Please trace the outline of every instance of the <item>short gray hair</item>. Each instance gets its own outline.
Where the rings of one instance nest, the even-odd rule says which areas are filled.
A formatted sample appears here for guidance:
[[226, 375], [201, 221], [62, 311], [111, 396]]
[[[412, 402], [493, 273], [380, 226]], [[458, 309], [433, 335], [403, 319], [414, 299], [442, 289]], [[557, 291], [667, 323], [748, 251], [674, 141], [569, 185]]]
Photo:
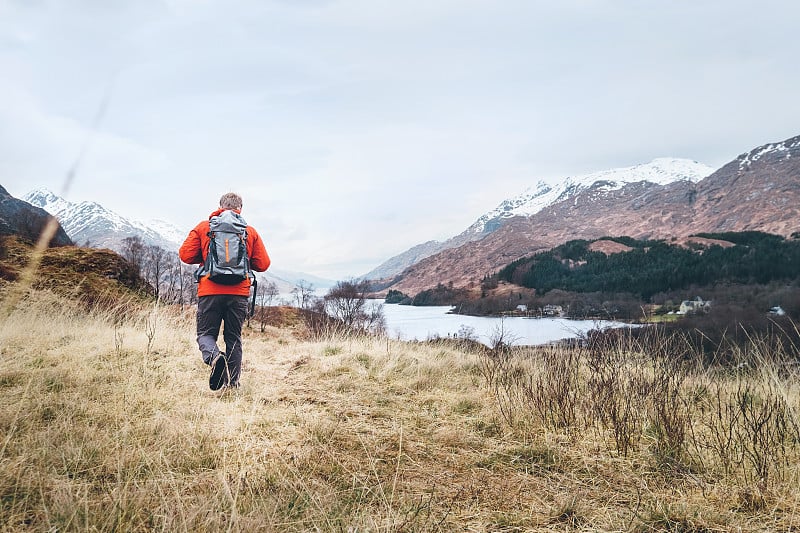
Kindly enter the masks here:
[[226, 209], [241, 210], [242, 206], [242, 198], [237, 193], [230, 192], [223, 195], [220, 199], [219, 204], [221, 208]]

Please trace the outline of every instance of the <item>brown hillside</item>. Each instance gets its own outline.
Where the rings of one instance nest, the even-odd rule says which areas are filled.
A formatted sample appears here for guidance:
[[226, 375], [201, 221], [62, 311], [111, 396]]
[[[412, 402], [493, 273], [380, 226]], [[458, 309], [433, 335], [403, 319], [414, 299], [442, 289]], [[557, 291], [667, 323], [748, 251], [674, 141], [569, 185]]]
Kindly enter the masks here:
[[734, 243], [725, 240], [713, 239], [695, 236], [691, 236], [676, 240], [675, 244], [686, 247], [690, 247], [693, 245], [698, 245], [703, 247], [720, 246], [724, 248], [728, 248], [734, 246]]
[[588, 248], [590, 251], [599, 252], [609, 255], [616, 253], [620, 253], [629, 251], [633, 249], [632, 247], [607, 239], [600, 239], [602, 240], [595, 241], [590, 244]]
[[483, 276], [498, 270], [512, 261], [539, 251], [548, 249], [573, 239], [597, 239], [607, 236], [628, 236], [640, 239], [686, 238], [695, 233], [756, 230], [787, 236], [800, 229], [800, 136], [775, 145], [766, 145], [741, 156], [698, 183], [683, 181], [662, 185], [643, 182], [628, 185], [618, 190], [608, 191], [600, 185], [591, 187], [528, 218], [517, 217], [483, 239], [431, 256], [408, 268], [388, 287], [412, 294], [439, 284], [451, 282], [457, 287], [476, 285]]

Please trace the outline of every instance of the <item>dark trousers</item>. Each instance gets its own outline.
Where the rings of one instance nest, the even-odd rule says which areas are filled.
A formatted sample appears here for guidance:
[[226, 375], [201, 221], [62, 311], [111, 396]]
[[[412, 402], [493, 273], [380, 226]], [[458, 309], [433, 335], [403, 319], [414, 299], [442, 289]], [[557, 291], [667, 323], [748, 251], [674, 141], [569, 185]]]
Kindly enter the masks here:
[[241, 333], [248, 309], [248, 297], [233, 295], [211, 295], [200, 297], [198, 302], [197, 323], [197, 340], [204, 362], [209, 365], [213, 359], [220, 351], [217, 344], [221, 326], [224, 322], [223, 336], [230, 378], [230, 384], [238, 384], [241, 369], [242, 357], [242, 348]]

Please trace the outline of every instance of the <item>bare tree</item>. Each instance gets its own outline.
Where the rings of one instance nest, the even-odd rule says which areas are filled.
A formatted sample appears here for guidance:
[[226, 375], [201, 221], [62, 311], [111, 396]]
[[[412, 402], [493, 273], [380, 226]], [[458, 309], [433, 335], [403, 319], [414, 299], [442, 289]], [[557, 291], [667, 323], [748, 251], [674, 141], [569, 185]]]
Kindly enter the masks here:
[[264, 333], [269, 311], [275, 298], [280, 294], [278, 287], [274, 282], [263, 280], [257, 287], [256, 295], [256, 299], [258, 306], [258, 318], [260, 325], [260, 331]]
[[185, 304], [191, 302], [191, 296], [192, 292], [190, 289], [194, 285], [193, 280], [193, 276], [187, 269], [187, 265], [182, 262], [178, 256], [176, 256], [175, 271], [177, 276], [176, 297], [176, 301], [180, 306], [181, 310], [183, 310]]
[[170, 260], [168, 251], [156, 245], [145, 246], [143, 260], [143, 275], [153, 288], [157, 299], [161, 299], [165, 272], [168, 270]]
[[368, 281], [339, 281], [328, 293], [325, 297], [325, 311], [328, 315], [337, 320], [350, 331], [360, 331], [377, 333], [385, 330], [385, 319], [383, 312], [382, 305], [371, 305], [367, 296], [369, 289]]
[[135, 268], [137, 275], [142, 276], [142, 268], [145, 252], [145, 244], [142, 238], [135, 235], [136, 236], [127, 237], [122, 240], [122, 256]]
[[519, 337], [507, 328], [505, 324], [505, 318], [501, 317], [499, 324], [494, 327], [490, 335], [489, 341], [489, 345], [493, 352], [502, 352], [510, 350], [511, 347], [519, 341]]
[[313, 305], [314, 295], [314, 285], [304, 280], [300, 280], [291, 292], [294, 298], [297, 307], [301, 309], [308, 309]]
[[162, 299], [170, 303], [183, 304], [182, 269], [182, 264], [177, 254], [169, 253], [167, 260], [167, 268], [163, 280]]
[[181, 289], [181, 307], [183, 307], [184, 303], [189, 304], [193, 304], [197, 302], [197, 285], [193, 270], [188, 265], [181, 263], [181, 279], [180, 283]]

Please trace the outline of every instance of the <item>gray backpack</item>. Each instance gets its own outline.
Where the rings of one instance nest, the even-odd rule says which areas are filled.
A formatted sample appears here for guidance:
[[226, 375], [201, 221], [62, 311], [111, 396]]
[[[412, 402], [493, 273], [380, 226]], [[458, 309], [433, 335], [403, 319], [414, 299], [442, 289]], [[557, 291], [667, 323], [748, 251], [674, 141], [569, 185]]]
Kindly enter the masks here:
[[216, 283], [227, 285], [235, 285], [249, 278], [253, 278], [250, 268], [247, 246], [247, 224], [241, 216], [232, 210], [226, 210], [218, 215], [210, 218], [209, 247], [205, 262], [195, 273], [196, 280], [205, 277]]

